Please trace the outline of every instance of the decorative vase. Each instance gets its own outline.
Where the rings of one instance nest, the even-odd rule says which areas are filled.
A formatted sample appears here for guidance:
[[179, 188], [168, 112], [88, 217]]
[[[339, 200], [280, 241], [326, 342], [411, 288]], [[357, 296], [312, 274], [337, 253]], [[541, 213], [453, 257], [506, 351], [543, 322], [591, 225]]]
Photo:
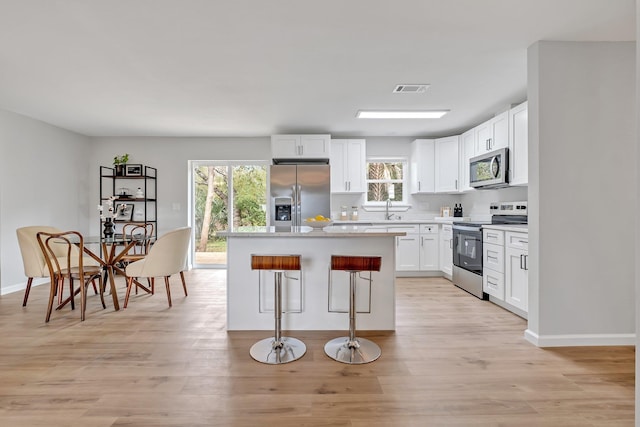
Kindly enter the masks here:
[[112, 220], [112, 218], [106, 218], [104, 224], [104, 229], [103, 233], [106, 240], [107, 239], [113, 238], [114, 232], [114, 224]]
[[125, 165], [123, 164], [117, 164], [115, 165], [114, 166], [115, 172], [115, 176], [125, 176]]

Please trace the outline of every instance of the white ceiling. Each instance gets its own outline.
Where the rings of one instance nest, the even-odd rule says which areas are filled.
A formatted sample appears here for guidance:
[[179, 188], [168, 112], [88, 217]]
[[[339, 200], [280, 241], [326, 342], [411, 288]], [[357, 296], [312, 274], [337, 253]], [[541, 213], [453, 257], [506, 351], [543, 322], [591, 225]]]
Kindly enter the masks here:
[[[635, 1], [627, 0], [268, 0], [0, 0], [0, 107], [90, 136], [265, 136], [277, 133], [329, 133], [342, 136], [445, 136], [463, 131], [526, 98], [526, 49], [537, 40], [610, 41], [635, 40]], [[451, 112], [438, 120], [366, 120], [354, 118], [359, 109], [447, 109]], [[427, 83], [432, 85], [425, 94], [392, 94], [395, 84]]]

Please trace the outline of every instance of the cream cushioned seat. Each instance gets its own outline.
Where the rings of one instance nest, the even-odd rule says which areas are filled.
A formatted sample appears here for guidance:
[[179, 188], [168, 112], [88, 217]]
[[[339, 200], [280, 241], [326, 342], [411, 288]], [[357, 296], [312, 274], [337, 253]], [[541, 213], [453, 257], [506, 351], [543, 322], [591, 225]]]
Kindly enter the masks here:
[[[42, 278], [49, 277], [49, 273], [45, 258], [38, 244], [36, 236], [38, 232], [57, 233], [63, 231], [55, 227], [47, 226], [27, 226], [16, 229], [16, 233], [22, 257], [24, 270], [25, 274], [28, 278], [25, 294], [23, 301], [23, 306], [26, 306], [33, 278]], [[87, 266], [99, 266], [98, 262], [89, 256], [83, 256], [83, 264]], [[66, 255], [64, 248], [60, 248], [59, 258], [58, 259], [62, 261]]]
[[191, 227], [182, 227], [168, 232], [159, 238], [151, 247], [145, 258], [134, 262], [128, 265], [125, 270], [127, 278], [127, 290], [124, 305], [126, 309], [134, 278], [150, 278], [153, 290], [153, 282], [155, 277], [164, 277], [169, 305], [172, 305], [169, 286], [169, 276], [180, 273], [185, 294], [187, 297], [187, 290], [183, 272], [186, 268], [186, 264], [191, 233]]

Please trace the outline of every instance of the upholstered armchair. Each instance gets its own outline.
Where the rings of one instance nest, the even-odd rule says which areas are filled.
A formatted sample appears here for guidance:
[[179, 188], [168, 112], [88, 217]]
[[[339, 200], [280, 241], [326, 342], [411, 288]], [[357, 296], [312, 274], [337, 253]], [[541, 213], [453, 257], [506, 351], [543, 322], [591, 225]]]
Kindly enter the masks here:
[[151, 247], [145, 258], [131, 263], [126, 267], [127, 289], [124, 305], [125, 309], [127, 307], [131, 289], [134, 285], [134, 278], [149, 278], [153, 289], [155, 277], [164, 277], [166, 288], [169, 308], [172, 304], [169, 283], [169, 277], [174, 274], [180, 274], [185, 295], [187, 297], [187, 290], [183, 272], [184, 272], [186, 264], [191, 233], [191, 227], [183, 227], [168, 232], [159, 238]]

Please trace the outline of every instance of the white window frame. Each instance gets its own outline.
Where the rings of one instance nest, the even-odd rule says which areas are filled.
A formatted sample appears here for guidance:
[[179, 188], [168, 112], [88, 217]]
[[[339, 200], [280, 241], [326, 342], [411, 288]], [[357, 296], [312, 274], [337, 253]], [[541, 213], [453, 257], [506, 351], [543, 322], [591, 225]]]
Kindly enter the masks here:
[[[402, 193], [402, 201], [393, 201], [393, 207], [409, 206], [408, 200], [409, 172], [409, 159], [405, 157], [366, 157], [365, 172], [366, 174], [368, 171], [368, 163], [401, 163], [403, 164]], [[386, 206], [386, 201], [367, 201], [368, 193], [368, 186], [370, 182], [381, 182], [378, 180], [369, 180], [367, 174], [365, 177], [365, 194], [364, 207], [379, 207]], [[389, 180], [389, 183], [398, 182], [397, 180]]]

